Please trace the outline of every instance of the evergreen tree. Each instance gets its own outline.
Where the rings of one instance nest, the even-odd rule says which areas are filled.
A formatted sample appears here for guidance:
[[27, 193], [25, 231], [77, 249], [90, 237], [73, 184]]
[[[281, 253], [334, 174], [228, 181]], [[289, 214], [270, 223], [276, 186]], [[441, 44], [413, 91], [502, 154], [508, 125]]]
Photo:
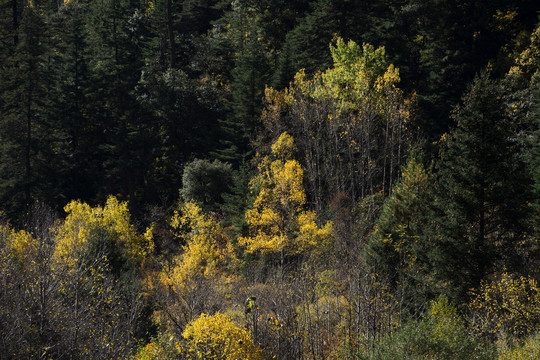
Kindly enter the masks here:
[[440, 281], [440, 286], [453, 297], [461, 300], [465, 299], [468, 291], [479, 286], [481, 281], [494, 271], [504, 269], [521, 270], [524, 263], [520, 256], [527, 230], [526, 223], [530, 194], [520, 148], [515, 140], [514, 128], [508, 120], [501, 87], [484, 73], [476, 79], [463, 100], [463, 105], [457, 108], [454, 116], [458, 126], [448, 139], [443, 152], [442, 164], [439, 173], [439, 192], [436, 209], [437, 230], [431, 255], [435, 273]]
[[419, 116], [423, 125], [423, 130], [432, 138], [437, 138], [449, 129], [452, 124], [450, 115], [452, 109], [459, 101], [460, 97], [476, 74], [490, 62], [496, 64], [495, 58], [500, 57], [521, 31], [531, 31], [537, 20], [538, 2], [533, 0], [518, 1], [450, 1], [446, 0], [428, 1], [408, 0], [396, 8], [396, 30], [392, 48], [399, 59], [397, 63], [403, 70], [402, 74], [406, 88], [417, 92], [420, 106]]
[[89, 9], [89, 4], [82, 1], [71, 1], [60, 8], [53, 18], [53, 33], [57, 41], [55, 45], [57, 55], [54, 60], [55, 83], [54, 110], [57, 145], [56, 155], [57, 159], [56, 178], [53, 191], [57, 199], [54, 203], [60, 210], [70, 199], [80, 199], [86, 201], [94, 200], [101, 182], [101, 175], [100, 169], [103, 159], [99, 157], [98, 146], [102, 140], [100, 130], [93, 118], [97, 106], [91, 102], [90, 95], [91, 84], [90, 53], [88, 38], [89, 32], [86, 19]]
[[538, 199], [540, 199], [540, 83], [539, 79], [532, 84], [533, 90], [532, 94], [533, 96], [533, 105], [531, 109], [530, 115], [533, 123], [535, 127], [533, 131], [532, 136], [531, 142], [532, 146], [531, 153], [529, 157], [530, 165], [531, 170], [534, 184], [534, 188]]
[[91, 120], [97, 130], [99, 139], [97, 157], [101, 163], [100, 176], [101, 182], [97, 196], [101, 200], [109, 194], [120, 194], [125, 199], [129, 199], [133, 211], [137, 212], [144, 193], [143, 188], [149, 168], [152, 164], [152, 154], [150, 150], [149, 128], [151, 124], [147, 121], [147, 112], [137, 101], [134, 91], [137, 84], [140, 79], [143, 66], [143, 57], [142, 53], [144, 36], [143, 17], [136, 2], [129, 0], [107, 0], [90, 4], [87, 26], [91, 61], [89, 65], [91, 70], [91, 85], [88, 96], [93, 106]]
[[15, 219], [23, 214], [28, 206], [38, 194], [38, 178], [44, 176], [36, 170], [44, 165], [43, 152], [48, 151], [44, 148], [50, 145], [50, 130], [47, 125], [48, 107], [48, 95], [47, 91], [48, 77], [47, 69], [48, 51], [47, 25], [40, 9], [29, 4], [24, 10], [18, 33], [18, 42], [12, 57], [7, 61], [0, 76], [1, 89], [0, 102], [2, 116], [0, 120], [1, 137], [0, 160], [0, 198], [3, 206], [10, 218]]
[[430, 290], [428, 271], [429, 267], [427, 256], [429, 245], [426, 239], [424, 228], [429, 226], [429, 207], [433, 200], [433, 194], [430, 188], [433, 182], [433, 175], [423, 167], [420, 156], [412, 154], [406, 167], [403, 168], [401, 180], [394, 186], [392, 193], [385, 201], [366, 250], [367, 259], [374, 272], [384, 276], [395, 291], [400, 291], [405, 298], [410, 308], [423, 305]]
[[231, 114], [232, 120], [230, 121], [232, 128], [240, 130], [236, 134], [235, 141], [238, 145], [240, 155], [248, 153], [248, 149], [249, 140], [253, 138], [253, 134], [260, 129], [259, 122], [259, 118], [262, 108], [262, 101], [264, 94], [265, 85], [267, 84], [269, 64], [264, 52], [262, 45], [259, 39], [253, 35], [248, 39], [244, 48], [238, 58], [235, 69], [232, 72], [232, 80], [231, 89], [232, 93]]
[[218, 160], [211, 161], [196, 159], [185, 166], [182, 178], [183, 186], [181, 193], [183, 200], [187, 202], [192, 201], [197, 202], [205, 211], [214, 211], [218, 209], [223, 202], [222, 196], [226, 193], [230, 193], [233, 180], [233, 172], [231, 166]]

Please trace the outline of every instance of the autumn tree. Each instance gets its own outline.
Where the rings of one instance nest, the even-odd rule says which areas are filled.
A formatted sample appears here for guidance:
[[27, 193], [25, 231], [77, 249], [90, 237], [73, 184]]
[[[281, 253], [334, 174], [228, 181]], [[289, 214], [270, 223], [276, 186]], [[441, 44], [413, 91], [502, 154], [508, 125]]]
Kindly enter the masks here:
[[277, 253], [280, 257], [280, 263], [283, 268], [285, 256], [291, 254], [299, 254], [317, 247], [323, 248], [328, 245], [332, 235], [332, 226], [329, 222], [323, 227], [318, 226], [315, 212], [306, 210], [306, 197], [303, 185], [303, 170], [299, 162], [293, 159], [295, 148], [294, 141], [291, 135], [283, 132], [272, 146], [272, 157], [266, 157], [261, 160], [259, 167], [259, 174], [252, 182], [253, 190], [258, 191], [253, 207], [246, 212], [246, 219], [250, 227], [249, 236], [239, 238], [239, 243], [247, 248], [247, 252]]
[[234, 323], [225, 315], [218, 312], [214, 315], [202, 314], [195, 320], [189, 323], [186, 327], [182, 335], [186, 342], [184, 353], [185, 359], [201, 359], [199, 358], [212, 359], [229, 360], [238, 359], [253, 360], [262, 359], [262, 352], [254, 343], [248, 331]]
[[57, 274], [61, 285], [59, 294], [62, 306], [61, 310], [58, 314], [62, 335], [62, 346], [65, 356], [92, 358], [125, 356], [130, 352], [135, 340], [132, 336], [138, 332], [138, 326], [144, 322], [143, 308], [144, 302], [140, 294], [141, 286], [136, 271], [140, 263], [152, 250], [153, 243], [151, 237], [139, 235], [131, 223], [127, 204], [118, 202], [115, 197], [110, 197], [105, 206], [92, 208], [87, 204], [76, 201], [69, 203], [64, 210], [69, 214], [63, 223], [58, 227], [56, 235], [56, 244], [53, 255], [53, 268]]
[[476, 292], [470, 304], [473, 315], [473, 325], [476, 331], [485, 334], [504, 334], [519, 337], [537, 332], [540, 321], [540, 289], [536, 280], [529, 276], [517, 276], [507, 273], [497, 275], [493, 281], [483, 281], [480, 288]]
[[266, 90], [266, 107], [263, 113], [263, 120], [267, 128], [275, 135], [287, 130], [295, 137], [305, 170], [306, 188], [317, 210], [323, 209], [337, 193], [344, 193], [353, 199], [381, 191], [388, 193], [398, 173], [399, 166], [412, 143], [407, 130], [410, 120], [411, 103], [396, 86], [399, 81], [399, 71], [388, 62], [384, 48], [376, 48], [368, 44], [361, 45], [339, 39], [330, 48], [334, 66], [310, 79], [301, 71], [296, 74], [294, 81], [288, 89], [280, 92], [270, 89]]
[[[17, 232], [4, 224], [0, 229], [1, 236], [0, 251], [0, 270], [3, 280], [1, 287], [0, 303], [1, 335], [0, 355], [5, 358], [20, 357], [35, 357], [47, 352], [54, 347], [58, 346], [59, 324], [57, 315], [58, 305], [56, 294], [59, 286], [50, 268], [52, 246], [49, 238], [34, 236], [30, 233], [23, 230]], [[54, 351], [48, 354], [59, 353]]]
[[223, 230], [216, 220], [202, 211], [202, 209], [192, 201], [182, 205], [180, 209], [174, 213], [170, 223], [177, 240], [183, 245], [181, 253], [175, 256], [170, 263], [163, 261], [160, 270], [156, 275], [154, 285], [157, 295], [157, 300], [160, 305], [154, 316], [162, 327], [180, 335], [186, 324], [193, 320], [201, 313], [210, 311], [221, 300], [219, 284], [225, 286], [225, 282], [220, 280], [227, 263], [227, 244]]

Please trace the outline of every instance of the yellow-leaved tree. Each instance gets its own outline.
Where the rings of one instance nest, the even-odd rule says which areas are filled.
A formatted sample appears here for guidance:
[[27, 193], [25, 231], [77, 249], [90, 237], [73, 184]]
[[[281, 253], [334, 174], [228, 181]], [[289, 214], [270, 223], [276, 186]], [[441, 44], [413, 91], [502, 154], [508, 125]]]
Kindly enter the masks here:
[[182, 253], [174, 258], [171, 264], [164, 264], [158, 276], [158, 300], [161, 304], [160, 310], [155, 313], [156, 321], [173, 331], [179, 333], [187, 323], [214, 304], [219, 303], [220, 288], [227, 285], [228, 280], [222, 270], [226, 267], [227, 255], [229, 251], [228, 243], [222, 228], [212, 217], [204, 213], [194, 201], [183, 204], [174, 214], [170, 224], [177, 238], [186, 243], [182, 248]]
[[480, 332], [496, 334], [502, 332], [510, 335], [521, 336], [537, 333], [540, 329], [540, 288], [536, 280], [532, 277], [514, 276], [507, 273], [503, 273], [495, 281], [483, 282], [480, 290], [470, 304], [473, 311], [475, 321], [474, 325]]
[[38, 234], [22, 230], [18, 232], [7, 225], [0, 225], [0, 341], [3, 345], [0, 355], [11, 354], [7, 357], [26, 358], [35, 358], [44, 353], [45, 349], [52, 343], [50, 333], [57, 323], [55, 317], [54, 311], [56, 304], [54, 297], [57, 286], [49, 265], [51, 245], [49, 239], [42, 237]]
[[288, 133], [283, 132], [272, 146], [272, 157], [264, 157], [259, 166], [259, 174], [252, 182], [252, 189], [258, 192], [252, 209], [246, 211], [246, 220], [250, 228], [250, 235], [239, 239], [239, 243], [247, 248], [247, 252], [279, 253], [282, 266], [285, 254], [297, 254], [313, 248], [327, 246], [332, 237], [332, 224], [328, 223], [323, 227], [317, 226], [315, 212], [306, 210], [306, 197], [303, 185], [303, 170], [299, 162], [292, 157], [295, 150], [294, 139]]
[[302, 69], [297, 74], [287, 89], [280, 91], [267, 88], [265, 94], [265, 107], [261, 118], [267, 131], [276, 136], [285, 130], [294, 136], [305, 168], [306, 187], [312, 195], [316, 211], [321, 211], [338, 193], [344, 193], [353, 199], [363, 198], [381, 191], [388, 194], [399, 172], [399, 167], [413, 142], [411, 118], [411, 113], [414, 103], [414, 96], [407, 99], [399, 88], [399, 70], [389, 63], [384, 47], [376, 48], [369, 44], [359, 44], [339, 38], [329, 46], [334, 66], [309, 78]]
[[92, 247], [97, 251], [105, 251], [110, 261], [119, 260], [109, 258], [113, 255], [122, 257], [126, 260], [137, 264], [153, 251], [153, 242], [150, 231], [141, 236], [137, 233], [135, 228], [130, 222], [130, 216], [127, 203], [118, 201], [115, 197], [110, 196], [104, 207], [98, 206], [93, 208], [87, 204], [79, 201], [71, 201], [64, 209], [68, 215], [57, 231], [57, 243], [55, 251], [55, 257], [56, 261], [69, 267], [75, 267], [82, 256], [87, 256]]
[[141, 286], [138, 274], [140, 262], [153, 251], [153, 242], [150, 235], [140, 235], [131, 223], [127, 203], [119, 202], [115, 197], [109, 197], [105, 205], [93, 207], [79, 201], [72, 201], [65, 208], [67, 215], [64, 221], [60, 223], [55, 232], [56, 239], [52, 265], [57, 276], [61, 302], [58, 317], [58, 327], [63, 335], [61, 341], [67, 357], [106, 358], [125, 358], [132, 348], [133, 334], [137, 331], [138, 321], [143, 315], [144, 300], [140, 292]]
[[262, 359], [262, 352], [254, 343], [248, 331], [234, 323], [232, 320], [225, 315], [218, 312], [213, 315], [201, 314], [201, 316], [187, 325], [182, 335], [186, 342], [183, 352], [186, 359], [244, 360], [255, 360]]
[[176, 258], [174, 267], [171, 272], [162, 273], [162, 281], [172, 286], [179, 291], [186, 286], [190, 281], [199, 276], [208, 277], [215, 276], [218, 269], [218, 264], [222, 256], [217, 245], [222, 241], [223, 231], [219, 225], [215, 220], [203, 213], [200, 207], [195, 202], [191, 201], [183, 205], [180, 212], [176, 210], [171, 221], [171, 225], [175, 232], [177, 237], [185, 239], [186, 243], [183, 249], [183, 254]]

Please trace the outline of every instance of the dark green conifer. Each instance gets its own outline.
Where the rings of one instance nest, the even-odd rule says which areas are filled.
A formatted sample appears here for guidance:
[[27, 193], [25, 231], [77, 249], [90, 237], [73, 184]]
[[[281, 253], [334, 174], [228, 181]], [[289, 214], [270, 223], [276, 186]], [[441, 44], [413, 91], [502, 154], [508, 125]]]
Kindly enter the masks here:
[[236, 134], [235, 140], [239, 149], [239, 159], [244, 154], [249, 153], [249, 142], [253, 137], [254, 133], [260, 129], [259, 122], [259, 118], [262, 108], [262, 101], [264, 94], [265, 87], [268, 81], [269, 76], [269, 64], [265, 54], [264, 49], [259, 39], [253, 34], [247, 41], [244, 48], [237, 59], [236, 66], [232, 73], [232, 81], [231, 88], [232, 92], [231, 113], [231, 121], [234, 123], [233, 128], [239, 128], [240, 132]]
[[469, 290], [477, 287], [491, 272], [504, 270], [519, 271], [523, 266], [523, 260], [520, 256], [527, 230], [528, 204], [530, 193], [520, 146], [516, 140], [513, 125], [508, 120], [501, 86], [484, 74], [476, 78], [463, 100], [463, 105], [456, 109], [454, 117], [458, 125], [448, 138], [442, 153], [442, 163], [439, 173], [439, 193], [436, 205], [436, 230], [432, 237], [433, 245], [431, 257], [435, 275], [440, 282], [441, 289], [457, 300], [464, 300]]
[[18, 42], [13, 54], [3, 65], [3, 69], [0, 73], [0, 111], [2, 115], [0, 119], [0, 200], [4, 209], [10, 218], [15, 219], [23, 215], [39, 193], [38, 180], [45, 175], [36, 170], [44, 165], [43, 153], [50, 144], [50, 131], [47, 124], [47, 117], [50, 111], [48, 101], [49, 97], [47, 86], [49, 82], [48, 77], [48, 31], [45, 17], [38, 7], [27, 5], [24, 11], [18, 31]]

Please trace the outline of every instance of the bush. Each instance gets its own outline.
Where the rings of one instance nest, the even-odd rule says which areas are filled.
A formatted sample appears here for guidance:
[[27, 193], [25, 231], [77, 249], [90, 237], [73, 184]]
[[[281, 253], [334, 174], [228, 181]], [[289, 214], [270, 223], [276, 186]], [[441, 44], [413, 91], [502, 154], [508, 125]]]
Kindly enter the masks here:
[[213, 315], [208, 315], [203, 313], [199, 318], [189, 323], [186, 327], [182, 335], [186, 341], [183, 351], [186, 359], [193, 359], [240, 360], [257, 360], [262, 358], [259, 348], [254, 344], [249, 332], [245, 329], [238, 326], [225, 315], [220, 313]]
[[480, 291], [471, 303], [471, 307], [474, 313], [475, 319], [475, 325], [478, 331], [485, 333], [494, 334], [502, 332], [515, 336], [523, 336], [540, 331], [540, 289], [536, 281], [530, 277], [515, 277], [504, 272], [497, 280], [483, 283]]
[[494, 349], [484, 343], [481, 338], [471, 337], [463, 321], [446, 297], [441, 297], [432, 304], [425, 318], [417, 322], [413, 321], [406, 324], [396, 333], [384, 339], [371, 350], [372, 354], [364, 354], [364, 358], [375, 359], [439, 359], [443, 360], [490, 359], [494, 358]]
[[211, 161], [196, 159], [185, 166], [182, 178], [183, 186], [181, 193], [185, 201], [196, 201], [206, 210], [217, 210], [223, 202], [222, 194], [226, 193], [230, 193], [233, 183], [233, 171], [231, 166], [218, 160]]
[[498, 360], [535, 360], [540, 359], [540, 333], [536, 334], [528, 337], [522, 341], [518, 342], [518, 344], [513, 344], [513, 346], [509, 346], [507, 342], [503, 340], [498, 342]]

